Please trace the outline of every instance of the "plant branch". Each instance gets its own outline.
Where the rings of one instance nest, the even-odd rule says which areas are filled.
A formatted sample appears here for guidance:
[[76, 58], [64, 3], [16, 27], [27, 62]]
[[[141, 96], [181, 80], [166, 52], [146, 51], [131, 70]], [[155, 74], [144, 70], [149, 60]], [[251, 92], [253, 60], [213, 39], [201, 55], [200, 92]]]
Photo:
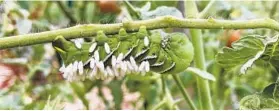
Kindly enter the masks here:
[[177, 74], [172, 74], [173, 77], [177, 85], [182, 93], [184, 98], [188, 104], [190, 106], [191, 110], [196, 110], [197, 109], [193, 102], [188, 94], [185, 90], [183, 85], [180, 79]]
[[24, 46], [39, 44], [51, 42], [58, 36], [60, 35], [68, 39], [83, 38], [88, 37], [95, 36], [97, 31], [103, 30], [105, 34], [109, 35], [118, 33], [119, 29], [125, 28], [127, 32], [135, 32], [139, 30], [140, 26], [146, 26], [147, 30], [166, 28], [184, 28], [207, 29], [243, 29], [266, 28], [271, 29], [279, 31], [279, 23], [274, 20], [270, 19], [266, 19], [244, 20], [239, 20], [235, 21], [227, 20], [203, 19], [182, 19], [170, 16], [164, 16], [153, 19], [137, 21], [129, 21], [121, 23], [111, 24], [89, 24], [79, 25], [63, 29], [38, 33], [34, 33], [22, 35], [6, 37], [0, 38], [0, 49], [4, 49], [9, 48]]

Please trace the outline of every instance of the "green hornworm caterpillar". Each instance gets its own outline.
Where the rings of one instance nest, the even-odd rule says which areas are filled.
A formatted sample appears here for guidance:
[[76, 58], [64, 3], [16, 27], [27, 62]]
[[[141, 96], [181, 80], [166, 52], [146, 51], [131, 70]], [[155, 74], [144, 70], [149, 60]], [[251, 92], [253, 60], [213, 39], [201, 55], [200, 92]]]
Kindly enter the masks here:
[[73, 80], [89, 78], [92, 79], [104, 79], [108, 77], [123, 76], [124, 74], [137, 73], [144, 75], [151, 70], [152, 71], [162, 74], [175, 74], [184, 71], [190, 64], [193, 59], [193, 48], [192, 44], [184, 33], [172, 33], [162, 36], [159, 32], [149, 35], [146, 29], [143, 25], [138, 32], [128, 34], [124, 29], [120, 29], [118, 35], [110, 35], [108, 36], [103, 33], [103, 31], [98, 31], [94, 42], [86, 42], [82, 44], [78, 42], [74, 42], [68, 41], [61, 36], [57, 37], [53, 42], [54, 47], [61, 57], [64, 63], [60, 69], [64, 77], [71, 81]]

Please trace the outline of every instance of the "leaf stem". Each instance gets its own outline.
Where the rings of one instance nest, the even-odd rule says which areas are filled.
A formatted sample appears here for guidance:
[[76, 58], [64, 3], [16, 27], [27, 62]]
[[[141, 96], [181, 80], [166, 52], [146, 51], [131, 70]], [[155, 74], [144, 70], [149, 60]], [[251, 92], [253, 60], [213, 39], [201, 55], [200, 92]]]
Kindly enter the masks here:
[[15, 36], [5, 37], [0, 38], [0, 49], [3, 49], [23, 46], [39, 44], [51, 42], [58, 36], [60, 35], [67, 39], [83, 38], [95, 36], [97, 31], [103, 30], [105, 34], [109, 35], [118, 33], [119, 29], [125, 28], [127, 32], [135, 32], [139, 30], [140, 26], [146, 26], [147, 30], [166, 28], [183, 28], [206, 29], [243, 29], [266, 28], [275, 30], [279, 32], [279, 23], [274, 20], [270, 19], [241, 20], [234, 21], [228, 20], [219, 20], [209, 19], [211, 20], [203, 19], [182, 19], [170, 16], [163, 16], [156, 18], [147, 20], [133, 21], [129, 21], [121, 23], [109, 24], [89, 24], [79, 25], [67, 28], [50, 31]]
[[190, 98], [189, 95], [185, 90], [183, 85], [180, 79], [177, 74], [172, 74], [173, 77], [177, 85], [182, 93], [184, 98], [192, 110], [196, 110], [197, 109], [193, 102]]
[[157, 110], [163, 107], [164, 107], [164, 106], [166, 103], [167, 102], [166, 99], [163, 99], [163, 100], [159, 102], [156, 106], [155, 106], [150, 110]]
[[127, 7], [131, 15], [133, 15], [137, 17], [135, 18], [141, 19], [139, 12], [134, 8], [132, 4], [129, 4], [131, 3], [127, 0], [124, 0], [124, 3]]
[[207, 5], [199, 14], [199, 18], [206, 18], [208, 15], [211, 8], [214, 4], [216, 1], [217, 0], [211, 0]]

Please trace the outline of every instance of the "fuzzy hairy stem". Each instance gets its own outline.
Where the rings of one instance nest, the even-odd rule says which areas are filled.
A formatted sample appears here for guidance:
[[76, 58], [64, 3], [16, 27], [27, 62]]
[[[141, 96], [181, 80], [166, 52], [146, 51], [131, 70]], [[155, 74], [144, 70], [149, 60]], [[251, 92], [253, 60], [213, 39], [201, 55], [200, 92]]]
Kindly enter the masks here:
[[211, 18], [209, 19], [182, 19], [170, 16], [163, 16], [156, 18], [147, 20], [135, 21], [127, 21], [122, 23], [110, 24], [91, 24], [79, 25], [63, 29], [56, 30], [37, 33], [33, 33], [29, 34], [14, 36], [0, 38], [0, 49], [4, 49], [9, 48], [24, 46], [39, 44], [51, 42], [58, 36], [61, 35], [67, 39], [82, 38], [88, 37], [95, 36], [97, 31], [103, 30], [105, 34], [117, 34], [120, 28], [125, 28], [129, 32], [136, 32], [142, 26], [146, 26], [147, 30], [166, 28], [184, 28], [207, 29], [243, 29], [266, 28], [271, 29], [279, 31], [279, 23], [274, 20], [270, 19], [241, 20], [236, 21], [226, 20], [216, 20]]

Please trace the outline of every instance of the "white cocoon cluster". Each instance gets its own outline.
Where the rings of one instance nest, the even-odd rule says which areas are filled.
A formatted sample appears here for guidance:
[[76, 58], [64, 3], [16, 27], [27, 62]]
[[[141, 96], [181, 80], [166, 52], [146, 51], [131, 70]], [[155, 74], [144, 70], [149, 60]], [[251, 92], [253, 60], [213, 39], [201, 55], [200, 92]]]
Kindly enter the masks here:
[[[109, 66], [105, 66], [103, 61], [100, 60], [99, 51], [99, 49], [95, 50], [97, 46], [97, 43], [93, 43], [89, 49], [90, 54], [94, 51], [93, 55], [89, 60], [89, 68], [88, 70], [84, 70], [84, 65], [82, 61], [75, 61], [74, 63], [70, 63], [68, 66], [62, 65], [62, 66], [59, 71], [63, 72], [63, 77], [70, 81], [88, 78], [91, 79], [101, 79], [103, 80], [108, 78], [117, 77], [121, 77], [127, 74], [133, 73], [138, 74], [145, 75], [150, 69], [150, 65], [148, 61], [142, 61], [138, 66], [135, 60], [132, 56], [128, 60], [124, 60], [124, 59], [127, 54], [120, 53], [117, 57], [113, 55], [112, 54], [111, 61], [111, 65]], [[109, 45], [106, 43], [104, 44], [105, 50], [105, 51], [108, 55], [111, 51]], [[79, 42], [75, 42], [76, 46], [81, 48]], [[145, 40], [146, 44], [150, 42]]]

